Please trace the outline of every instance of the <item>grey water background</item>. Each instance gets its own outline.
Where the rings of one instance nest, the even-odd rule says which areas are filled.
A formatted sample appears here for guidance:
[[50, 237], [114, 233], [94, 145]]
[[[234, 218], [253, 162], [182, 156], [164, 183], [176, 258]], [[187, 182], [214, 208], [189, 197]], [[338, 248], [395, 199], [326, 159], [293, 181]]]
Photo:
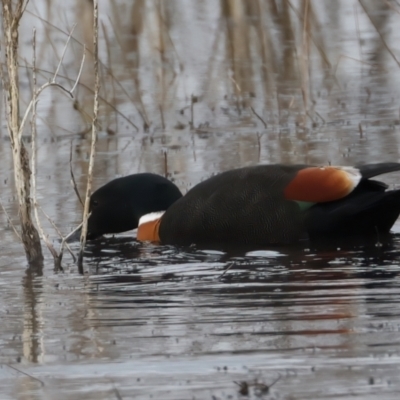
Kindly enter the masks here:
[[[131, 232], [87, 245], [84, 276], [79, 275], [75, 264], [66, 253], [63, 263], [64, 272], [55, 274], [48, 254], [43, 271], [29, 271], [20, 243], [2, 210], [0, 216], [0, 391], [2, 399], [342, 399], [397, 399], [399, 395], [400, 224], [396, 222], [392, 242], [383, 246], [374, 243], [336, 245], [332, 243], [323, 248], [297, 246], [223, 252], [138, 244]], [[255, 1], [235, 0], [101, 1], [100, 8], [101, 103], [99, 136], [94, 181], [95, 188], [116, 177], [147, 170], [173, 178], [183, 192], [214, 173], [236, 167], [266, 163], [353, 164], [384, 161], [399, 161], [400, 5], [398, 1]], [[60, 69], [58, 81], [70, 89], [79, 71], [84, 43], [89, 47], [75, 100], [55, 89], [44, 91], [38, 106], [38, 198], [40, 205], [65, 235], [79, 223], [82, 210], [70, 182], [70, 164], [82, 194], [85, 189], [94, 83], [91, 55], [91, 2], [83, 1], [58, 2], [31, 0], [21, 23], [20, 50], [21, 109], [23, 113], [31, 97], [32, 27], [37, 29], [37, 63], [41, 85], [55, 73], [69, 31], [77, 23]], [[9, 139], [3, 117], [0, 138], [0, 200], [13, 222], [18, 222]], [[58, 236], [45, 217], [41, 218], [51, 240], [58, 247]], [[382, 177], [391, 187], [399, 187], [400, 173]], [[243, 392], [243, 382], [248, 383], [248, 393]], [[30, 127], [24, 133], [29, 144]], [[269, 391], [267, 386], [280, 377]]]

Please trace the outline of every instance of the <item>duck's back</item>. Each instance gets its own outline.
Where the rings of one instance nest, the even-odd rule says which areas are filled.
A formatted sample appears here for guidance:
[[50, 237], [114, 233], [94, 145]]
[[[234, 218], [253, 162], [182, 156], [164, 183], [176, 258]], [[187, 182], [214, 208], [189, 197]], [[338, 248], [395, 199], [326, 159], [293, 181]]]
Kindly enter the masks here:
[[266, 165], [238, 169], [225, 172], [217, 175], [197, 185], [170, 207], [164, 215], [160, 227], [160, 237], [162, 242], [182, 245], [216, 243], [244, 244], [287, 243], [297, 241], [305, 234], [303, 220], [304, 216], [296, 202], [284, 199], [284, 190], [299, 171], [308, 166], [302, 165]]

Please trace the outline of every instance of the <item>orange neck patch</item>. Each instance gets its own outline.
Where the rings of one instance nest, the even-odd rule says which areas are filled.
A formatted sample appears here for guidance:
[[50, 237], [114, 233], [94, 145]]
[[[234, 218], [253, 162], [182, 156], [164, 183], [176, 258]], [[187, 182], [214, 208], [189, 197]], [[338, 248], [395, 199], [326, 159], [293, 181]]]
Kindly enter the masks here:
[[141, 241], [160, 242], [159, 233], [159, 228], [162, 216], [164, 212], [158, 212], [154, 213], [148, 214], [140, 218], [137, 233], [137, 240]]
[[284, 195], [286, 199], [291, 200], [310, 202], [317, 203], [337, 200], [347, 196], [357, 186], [361, 179], [361, 175], [358, 169], [351, 167], [338, 167], [329, 166], [325, 167], [311, 167], [300, 170], [294, 178], [284, 190]]

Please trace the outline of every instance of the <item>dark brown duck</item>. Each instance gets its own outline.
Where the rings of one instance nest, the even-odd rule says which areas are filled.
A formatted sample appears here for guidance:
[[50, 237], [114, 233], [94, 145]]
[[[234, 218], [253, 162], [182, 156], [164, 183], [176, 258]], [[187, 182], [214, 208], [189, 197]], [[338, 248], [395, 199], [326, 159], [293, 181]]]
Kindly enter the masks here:
[[400, 214], [400, 190], [388, 190], [387, 185], [371, 178], [382, 174], [400, 170], [400, 163], [380, 163], [349, 167], [294, 165], [263, 165], [236, 169], [218, 174], [196, 185], [183, 197], [176, 186], [166, 179], [154, 174], [136, 174], [112, 181], [92, 194], [91, 201], [91, 216], [89, 220], [89, 239], [108, 233], [116, 233], [139, 227], [137, 236], [138, 240], [147, 240], [176, 245], [259, 245], [295, 243], [303, 239], [317, 239], [334, 237], [376, 235], [388, 233]]

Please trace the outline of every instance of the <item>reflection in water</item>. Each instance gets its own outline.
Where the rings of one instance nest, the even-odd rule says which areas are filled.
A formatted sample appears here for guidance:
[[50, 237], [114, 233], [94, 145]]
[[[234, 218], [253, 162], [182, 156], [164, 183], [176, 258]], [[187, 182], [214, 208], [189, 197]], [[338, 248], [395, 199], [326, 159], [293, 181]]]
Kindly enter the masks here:
[[23, 285], [25, 298], [24, 319], [24, 326], [22, 338], [23, 344], [23, 355], [26, 360], [33, 363], [38, 363], [45, 351], [42, 340], [43, 333], [42, 330], [43, 326], [42, 305], [42, 294], [43, 290], [41, 276], [42, 278], [42, 271], [33, 271], [29, 268], [27, 268], [23, 281]]

